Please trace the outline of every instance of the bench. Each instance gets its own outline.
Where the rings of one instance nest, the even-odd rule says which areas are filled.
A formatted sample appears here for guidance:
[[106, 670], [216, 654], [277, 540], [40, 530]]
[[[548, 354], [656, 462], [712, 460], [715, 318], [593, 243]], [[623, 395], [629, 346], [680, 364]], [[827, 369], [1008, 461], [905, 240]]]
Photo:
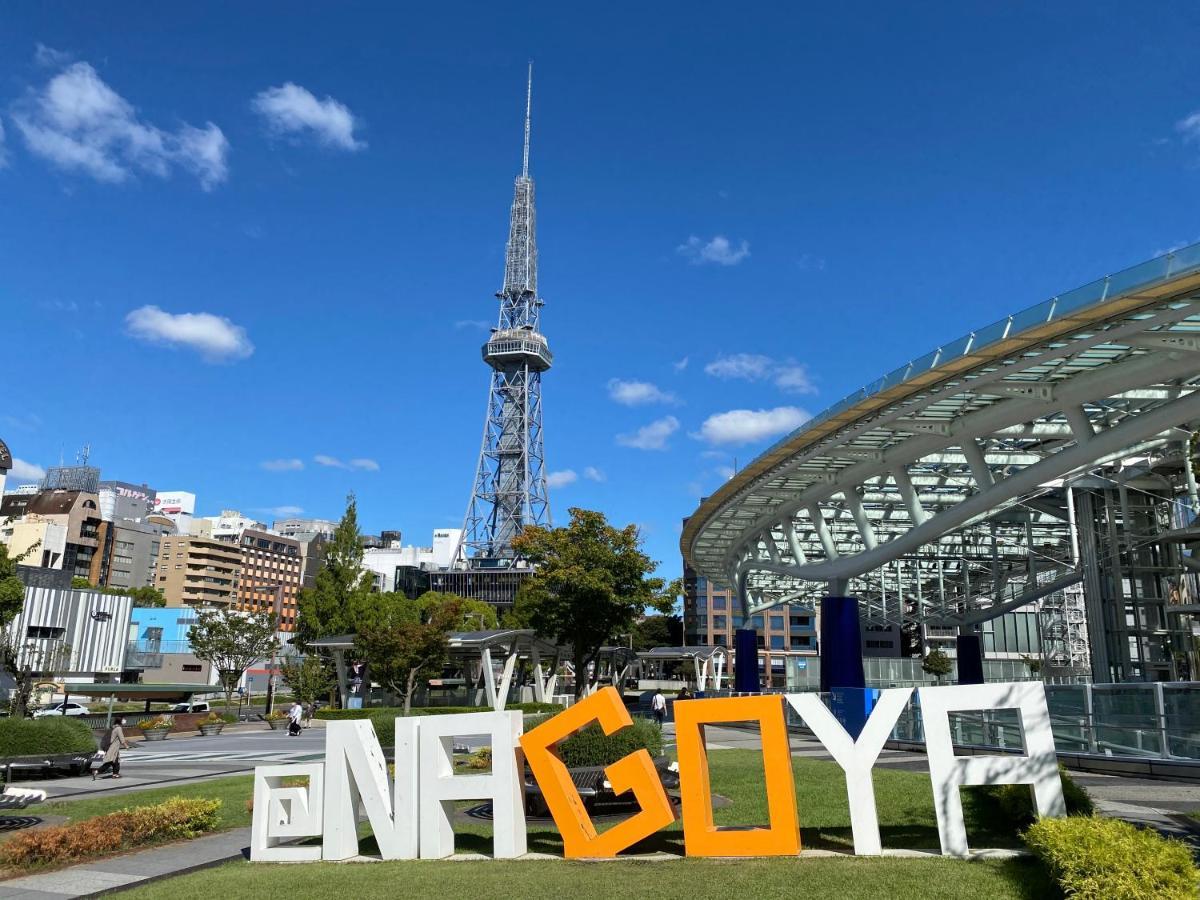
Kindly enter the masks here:
[[[604, 766], [568, 768], [572, 783], [582, 799], [587, 810], [592, 810], [597, 802], [610, 800], [616, 797], [607, 781]], [[525, 791], [529, 813], [536, 815], [547, 815], [548, 811], [540, 789], [530, 771], [526, 768], [525, 781]], [[669, 759], [665, 757], [660, 757], [654, 760], [656, 770], [667, 791], [678, 789], [678, 777]]]

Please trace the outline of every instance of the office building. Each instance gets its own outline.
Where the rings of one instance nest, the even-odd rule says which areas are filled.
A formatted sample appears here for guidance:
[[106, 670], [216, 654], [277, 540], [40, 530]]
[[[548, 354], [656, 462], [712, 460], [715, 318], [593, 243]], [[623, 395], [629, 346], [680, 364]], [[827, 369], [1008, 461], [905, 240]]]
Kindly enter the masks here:
[[227, 607], [234, 602], [237, 590], [237, 581], [242, 563], [242, 552], [236, 544], [188, 535], [172, 535], [161, 538], [155, 585], [162, 591], [168, 607]]
[[282, 536], [263, 529], [246, 528], [239, 535], [237, 545], [240, 552], [240, 566], [235, 596], [233, 602], [235, 608], [248, 612], [268, 612], [276, 615], [280, 632], [294, 631], [297, 605], [297, 595], [302, 585], [303, 575], [301, 544], [296, 538]]

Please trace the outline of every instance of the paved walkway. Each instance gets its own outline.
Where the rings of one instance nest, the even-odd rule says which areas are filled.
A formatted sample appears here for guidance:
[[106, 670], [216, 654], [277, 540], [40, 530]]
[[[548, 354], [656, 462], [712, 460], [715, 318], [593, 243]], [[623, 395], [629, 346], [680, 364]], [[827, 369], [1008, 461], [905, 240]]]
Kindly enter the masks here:
[[114, 889], [125, 888], [159, 878], [178, 875], [248, 855], [250, 828], [241, 828], [218, 834], [69, 867], [51, 872], [35, 874], [0, 882], [0, 900], [64, 900], [70, 898], [86, 897]]

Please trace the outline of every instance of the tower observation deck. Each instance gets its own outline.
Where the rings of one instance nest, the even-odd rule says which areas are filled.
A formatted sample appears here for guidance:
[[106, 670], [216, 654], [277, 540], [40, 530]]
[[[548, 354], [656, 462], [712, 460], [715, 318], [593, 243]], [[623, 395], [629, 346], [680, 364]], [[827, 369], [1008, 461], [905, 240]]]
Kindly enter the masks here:
[[508, 569], [517, 563], [511, 542], [526, 525], [550, 525], [550, 514], [545, 473], [542, 422], [541, 377], [554, 360], [545, 336], [539, 332], [542, 301], [538, 293], [535, 197], [534, 183], [529, 174], [532, 68], [527, 83], [522, 169], [515, 181], [502, 289], [495, 294], [500, 302], [498, 322], [480, 353], [491, 371], [488, 403], [478, 464], [464, 524], [460, 556], [472, 569]]

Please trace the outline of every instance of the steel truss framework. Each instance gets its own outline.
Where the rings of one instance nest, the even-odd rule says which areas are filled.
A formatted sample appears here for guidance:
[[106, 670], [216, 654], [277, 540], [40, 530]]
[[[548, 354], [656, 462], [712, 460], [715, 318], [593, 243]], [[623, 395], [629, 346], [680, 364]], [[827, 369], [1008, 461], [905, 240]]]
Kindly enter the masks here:
[[516, 178], [506, 251], [504, 286], [496, 295], [500, 301], [499, 321], [481, 352], [492, 373], [480, 455], [464, 525], [462, 542], [456, 557], [465, 556], [473, 567], [509, 567], [517, 563], [511, 541], [528, 525], [548, 525], [551, 521], [544, 460], [541, 378], [553, 363], [547, 340], [539, 331], [542, 301], [538, 295], [535, 196], [533, 179], [529, 176], [531, 69], [527, 95], [522, 173]]
[[[1100, 468], [1113, 473], [1135, 462], [1144, 468], [1171, 458], [1190, 467], [1184, 448], [1200, 413], [1200, 244], [1163, 257], [1017, 314], [928, 355], [834, 406], [763, 454], [704, 503], [686, 525], [680, 546], [698, 573], [735, 587], [748, 615], [785, 603], [811, 604], [830, 592], [847, 592], [864, 600], [864, 619], [877, 624], [973, 625], [1043, 598], [1067, 620], [1078, 620], [1079, 549], [1072, 546], [1070, 495], [1063, 482]], [[1073, 631], [1058, 627], [1069, 657]]]

